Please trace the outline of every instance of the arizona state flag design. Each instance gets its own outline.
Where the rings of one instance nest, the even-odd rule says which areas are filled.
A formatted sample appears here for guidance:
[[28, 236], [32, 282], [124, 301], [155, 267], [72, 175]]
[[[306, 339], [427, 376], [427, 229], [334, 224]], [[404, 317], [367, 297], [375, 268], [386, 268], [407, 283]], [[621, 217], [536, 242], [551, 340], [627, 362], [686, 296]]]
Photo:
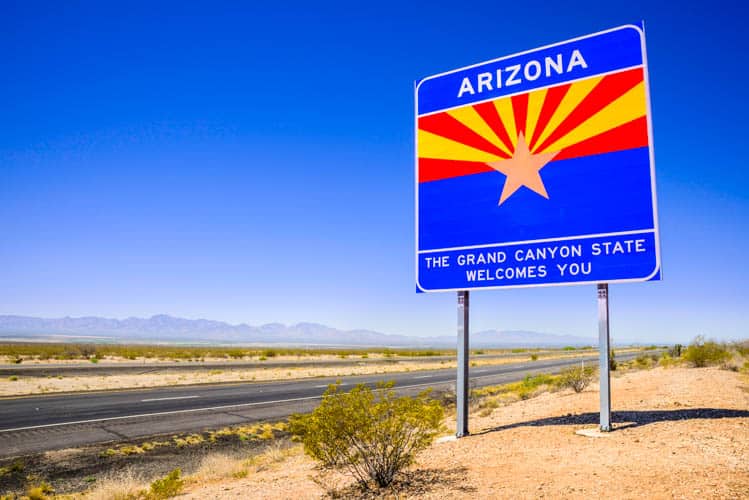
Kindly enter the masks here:
[[660, 270], [647, 78], [642, 26], [631, 25], [431, 77], [416, 83], [416, 106], [417, 290], [427, 291], [594, 282], [637, 281], [660, 278]]

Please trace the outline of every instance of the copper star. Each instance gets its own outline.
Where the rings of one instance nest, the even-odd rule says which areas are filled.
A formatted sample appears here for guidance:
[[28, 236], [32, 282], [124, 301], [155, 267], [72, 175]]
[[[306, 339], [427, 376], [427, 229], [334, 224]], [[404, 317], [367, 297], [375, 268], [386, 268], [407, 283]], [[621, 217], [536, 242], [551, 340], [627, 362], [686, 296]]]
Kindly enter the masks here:
[[512, 158], [493, 162], [488, 162], [487, 165], [507, 176], [505, 182], [498, 205], [502, 205], [505, 201], [521, 187], [525, 186], [545, 198], [549, 197], [540, 175], [539, 171], [556, 156], [558, 152], [538, 154], [532, 154], [529, 149], [522, 132], [518, 136], [517, 144]]

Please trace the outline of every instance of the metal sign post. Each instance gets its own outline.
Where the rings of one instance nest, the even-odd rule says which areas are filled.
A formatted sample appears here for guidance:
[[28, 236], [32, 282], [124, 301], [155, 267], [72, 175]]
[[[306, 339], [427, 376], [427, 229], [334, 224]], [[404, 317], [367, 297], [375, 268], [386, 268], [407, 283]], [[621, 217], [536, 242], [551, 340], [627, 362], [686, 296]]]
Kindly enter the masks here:
[[456, 436], [459, 438], [469, 434], [468, 427], [468, 402], [469, 380], [469, 291], [458, 291], [457, 295], [458, 301], [457, 308], [458, 314], [457, 331], [458, 335], [457, 350], [457, 378], [456, 385], [457, 427]]
[[645, 32], [642, 23], [629, 24], [428, 76], [417, 81], [414, 90], [415, 285], [418, 293], [458, 292], [457, 437], [468, 434], [468, 344], [468, 291], [524, 287], [598, 284], [601, 379], [601, 431], [611, 429], [609, 363], [608, 284], [662, 279]]
[[611, 409], [610, 386], [610, 348], [609, 325], [608, 284], [604, 283], [597, 284], [599, 326], [600, 382], [600, 431], [607, 432], [611, 430]]

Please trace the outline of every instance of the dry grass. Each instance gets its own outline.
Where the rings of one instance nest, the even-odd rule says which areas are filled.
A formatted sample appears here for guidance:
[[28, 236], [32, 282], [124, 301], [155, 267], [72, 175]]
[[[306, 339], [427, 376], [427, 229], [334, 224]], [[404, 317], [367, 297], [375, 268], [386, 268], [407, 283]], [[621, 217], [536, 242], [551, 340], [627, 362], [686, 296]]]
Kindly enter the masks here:
[[[48, 393], [110, 390], [130, 388], [140, 388], [202, 384], [206, 382], [207, 371], [196, 367], [195, 370], [171, 372], [166, 369], [160, 373], [81, 376], [43, 379], [19, 376], [17, 380], [0, 379], [0, 396], [15, 396]], [[285, 368], [262, 367], [247, 369], [233, 369], [215, 370], [208, 373], [210, 383], [249, 382], [266, 382], [280, 380], [326, 377], [340, 377], [358, 375], [368, 375], [427, 370], [455, 368], [457, 364], [453, 361], [418, 362], [405, 360], [394, 360], [391, 364], [378, 365], [366, 364], [343, 366], [305, 366]], [[481, 359], [473, 362], [472, 366], [504, 365], [518, 362], [518, 358], [500, 358], [498, 359]], [[545, 360], [579, 356], [579, 352], [564, 352], [560, 352], [540, 355], [539, 359]]]
[[220, 453], [213, 453], [204, 457], [201, 461], [195, 473], [188, 477], [187, 481], [192, 484], [205, 484], [229, 478], [239, 478], [247, 476], [247, 467], [243, 460]]
[[92, 489], [87, 492], [83, 498], [87, 500], [124, 500], [130, 498], [135, 498], [139, 496], [141, 492], [148, 489], [149, 485], [143, 478], [136, 475], [130, 470], [118, 472], [114, 472], [97, 481], [96, 485]]
[[[500, 408], [491, 415], [472, 417], [470, 437], [437, 443], [419, 457], [418, 465], [412, 474], [429, 473], [429, 480], [401, 493], [389, 491], [368, 493], [361, 498], [596, 498], [609, 496], [620, 498], [745, 498], [749, 482], [749, 471], [745, 458], [749, 452], [749, 420], [746, 415], [747, 397], [741, 387], [746, 385], [748, 376], [714, 368], [697, 369], [675, 367], [650, 370], [629, 370], [622, 376], [612, 379], [612, 390], [616, 397], [617, 430], [604, 439], [592, 439], [576, 435], [574, 430], [596, 426], [599, 402], [596, 386], [581, 393], [550, 392]], [[199, 499], [261, 498], [265, 499], [320, 498], [339, 490], [348, 498], [354, 497], [350, 479], [336, 475], [320, 477], [320, 471], [312, 460], [302, 455], [291, 455], [278, 462], [261, 467], [259, 459], [247, 477], [208, 484], [191, 484], [184, 493], [184, 498]]]
[[[349, 356], [400, 357], [416, 357], [450, 355], [455, 350], [368, 348], [330, 349], [269, 347], [259, 348], [216, 346], [144, 345], [79, 343], [29, 342], [2, 342], [0, 346], [0, 358], [6, 358], [8, 363], [22, 363], [30, 361], [56, 361], [54, 362], [99, 360], [117, 361], [189, 361], [222, 360], [232, 359], [239, 360], [247, 360], [265, 358], [284, 359], [345, 358]], [[496, 352], [507, 352], [505, 349]]]
[[[297, 445], [290, 446], [288, 442], [277, 440], [271, 443], [263, 452], [250, 458], [230, 455], [218, 452], [209, 454], [202, 458], [194, 473], [184, 477], [185, 483], [188, 488], [220, 488], [221, 484], [228, 483], [245, 478], [249, 475], [261, 475], [266, 471], [277, 470], [280, 465], [290, 457], [302, 454], [301, 446]], [[150, 482], [128, 470], [118, 473], [112, 473], [97, 481], [96, 485], [81, 495], [74, 497], [89, 500], [128, 500], [138, 498], [143, 498], [144, 492], [148, 491]]]

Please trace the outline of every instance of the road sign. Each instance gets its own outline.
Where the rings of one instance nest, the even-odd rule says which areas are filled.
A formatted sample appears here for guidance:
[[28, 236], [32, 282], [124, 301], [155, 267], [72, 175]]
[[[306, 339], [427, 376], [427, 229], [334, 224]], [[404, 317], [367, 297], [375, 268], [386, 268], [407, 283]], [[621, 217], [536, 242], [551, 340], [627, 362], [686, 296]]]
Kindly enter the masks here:
[[650, 106], [643, 24], [620, 27], [424, 78], [416, 83], [416, 289], [423, 292], [651, 280], [660, 279], [660, 260]]

